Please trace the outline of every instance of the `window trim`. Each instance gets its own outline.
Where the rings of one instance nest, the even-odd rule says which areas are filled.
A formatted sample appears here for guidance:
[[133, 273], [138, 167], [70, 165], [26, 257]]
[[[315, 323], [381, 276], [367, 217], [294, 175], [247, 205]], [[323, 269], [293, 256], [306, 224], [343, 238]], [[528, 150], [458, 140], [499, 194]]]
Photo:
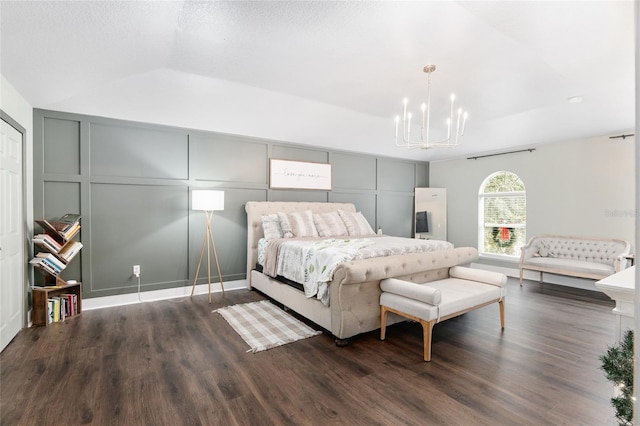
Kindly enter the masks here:
[[[484, 252], [485, 240], [484, 236], [485, 232], [484, 213], [485, 203], [485, 199], [490, 198], [517, 197], [524, 197], [525, 205], [525, 219], [524, 224], [509, 224], [510, 228], [525, 228], [525, 242], [526, 240], [526, 186], [520, 176], [514, 172], [506, 170], [500, 170], [489, 174], [485, 179], [480, 186], [478, 193], [478, 207], [477, 248], [480, 257], [491, 259], [509, 261], [514, 261], [520, 257], [519, 253], [513, 255]], [[525, 188], [525, 191], [499, 192], [484, 192], [486, 185], [496, 176], [505, 173], [515, 175]], [[498, 227], [505, 224], [495, 224]]]

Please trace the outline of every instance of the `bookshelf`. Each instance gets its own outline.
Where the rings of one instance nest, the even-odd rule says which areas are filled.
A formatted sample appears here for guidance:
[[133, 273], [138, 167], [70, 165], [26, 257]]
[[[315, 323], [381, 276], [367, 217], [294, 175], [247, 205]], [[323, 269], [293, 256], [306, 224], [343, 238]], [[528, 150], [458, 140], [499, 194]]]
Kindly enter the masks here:
[[80, 215], [74, 214], [66, 214], [59, 219], [51, 222], [44, 219], [34, 221], [42, 228], [43, 232], [35, 235], [33, 241], [39, 250], [30, 262], [35, 267], [45, 273], [45, 285], [63, 285], [67, 282], [59, 276], [74, 257], [78, 255], [82, 247], [82, 243], [73, 239], [80, 232]]
[[[82, 283], [72, 283], [55, 286], [35, 287], [32, 292], [33, 296], [32, 321], [33, 325], [38, 325], [45, 326], [52, 323], [59, 322], [78, 315], [82, 312]], [[56, 315], [56, 302], [58, 305], [58, 309], [65, 309], [64, 306], [67, 306], [66, 310], [59, 310]]]
[[71, 261], [79, 254], [83, 243], [74, 239], [80, 231], [80, 215], [68, 213], [58, 219], [50, 221], [43, 219], [34, 221], [42, 228], [42, 232], [35, 235], [33, 241], [36, 248], [36, 254], [29, 262], [44, 274], [44, 287], [33, 287], [33, 302], [32, 321], [34, 325], [46, 325], [52, 322], [56, 322], [81, 313], [81, 283], [74, 281], [67, 281], [60, 276]]

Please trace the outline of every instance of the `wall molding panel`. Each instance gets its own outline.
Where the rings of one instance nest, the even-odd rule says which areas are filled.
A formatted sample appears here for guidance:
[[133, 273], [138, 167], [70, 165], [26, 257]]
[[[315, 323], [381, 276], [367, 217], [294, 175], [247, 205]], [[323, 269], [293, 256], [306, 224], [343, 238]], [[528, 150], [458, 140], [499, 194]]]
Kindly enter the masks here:
[[[382, 227], [387, 234], [411, 237], [413, 218], [413, 188], [428, 186], [429, 163], [375, 156], [258, 138], [38, 109], [34, 109], [34, 218], [55, 218], [67, 213], [80, 213], [82, 217], [81, 241], [84, 245], [79, 262], [75, 260], [63, 274], [64, 278], [83, 280], [83, 296], [88, 299], [138, 293], [138, 281], [132, 274], [132, 265], [141, 265], [140, 292], [154, 292], [193, 285], [206, 223], [202, 212], [190, 211], [190, 190], [195, 189], [219, 189], [225, 191], [225, 210], [214, 213], [212, 225], [224, 281], [245, 280], [246, 244], [246, 218], [244, 207], [247, 201], [287, 201], [354, 202], [375, 228]], [[332, 164], [332, 190], [269, 189], [269, 158]], [[206, 268], [201, 268], [196, 284], [207, 282]], [[219, 282], [217, 271], [212, 274], [212, 282]], [[36, 285], [43, 279], [36, 273]]]

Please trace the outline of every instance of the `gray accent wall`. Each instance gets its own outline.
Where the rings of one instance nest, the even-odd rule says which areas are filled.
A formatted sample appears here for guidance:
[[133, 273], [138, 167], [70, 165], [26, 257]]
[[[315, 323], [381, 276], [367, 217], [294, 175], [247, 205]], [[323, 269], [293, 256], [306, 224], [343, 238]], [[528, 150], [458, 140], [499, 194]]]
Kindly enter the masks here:
[[[212, 226], [224, 282], [244, 279], [246, 260], [246, 216], [244, 208], [247, 201], [288, 201], [353, 202], [375, 229], [382, 228], [385, 234], [407, 237], [412, 236], [414, 187], [428, 187], [429, 163], [388, 158], [264, 139], [36, 109], [34, 113], [34, 218], [55, 218], [67, 213], [81, 213], [82, 219], [81, 240], [84, 246], [80, 256], [74, 260], [63, 274], [63, 278], [82, 280], [85, 298], [135, 293], [138, 283], [132, 272], [133, 264], [141, 265], [141, 291], [146, 291], [193, 285], [205, 230], [204, 212], [190, 211], [190, 190], [195, 189], [219, 189], [225, 191], [225, 210], [214, 213]], [[332, 190], [269, 190], [269, 158], [326, 163], [332, 164]], [[206, 268], [201, 268], [197, 283], [206, 283]], [[42, 284], [42, 277], [37, 272], [34, 284]], [[220, 281], [214, 269], [211, 281]]]

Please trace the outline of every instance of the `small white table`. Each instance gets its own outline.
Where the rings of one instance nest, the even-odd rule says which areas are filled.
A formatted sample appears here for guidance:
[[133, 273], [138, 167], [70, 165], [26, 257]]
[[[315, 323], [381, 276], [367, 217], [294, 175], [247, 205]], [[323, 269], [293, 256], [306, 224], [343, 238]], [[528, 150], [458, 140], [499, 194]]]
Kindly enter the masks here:
[[595, 286], [609, 296], [609, 297], [617, 303], [612, 312], [617, 316], [616, 327], [616, 332], [617, 340], [621, 341], [625, 330], [630, 329], [635, 329], [634, 315], [635, 297], [635, 266], [633, 266], [596, 282]]

